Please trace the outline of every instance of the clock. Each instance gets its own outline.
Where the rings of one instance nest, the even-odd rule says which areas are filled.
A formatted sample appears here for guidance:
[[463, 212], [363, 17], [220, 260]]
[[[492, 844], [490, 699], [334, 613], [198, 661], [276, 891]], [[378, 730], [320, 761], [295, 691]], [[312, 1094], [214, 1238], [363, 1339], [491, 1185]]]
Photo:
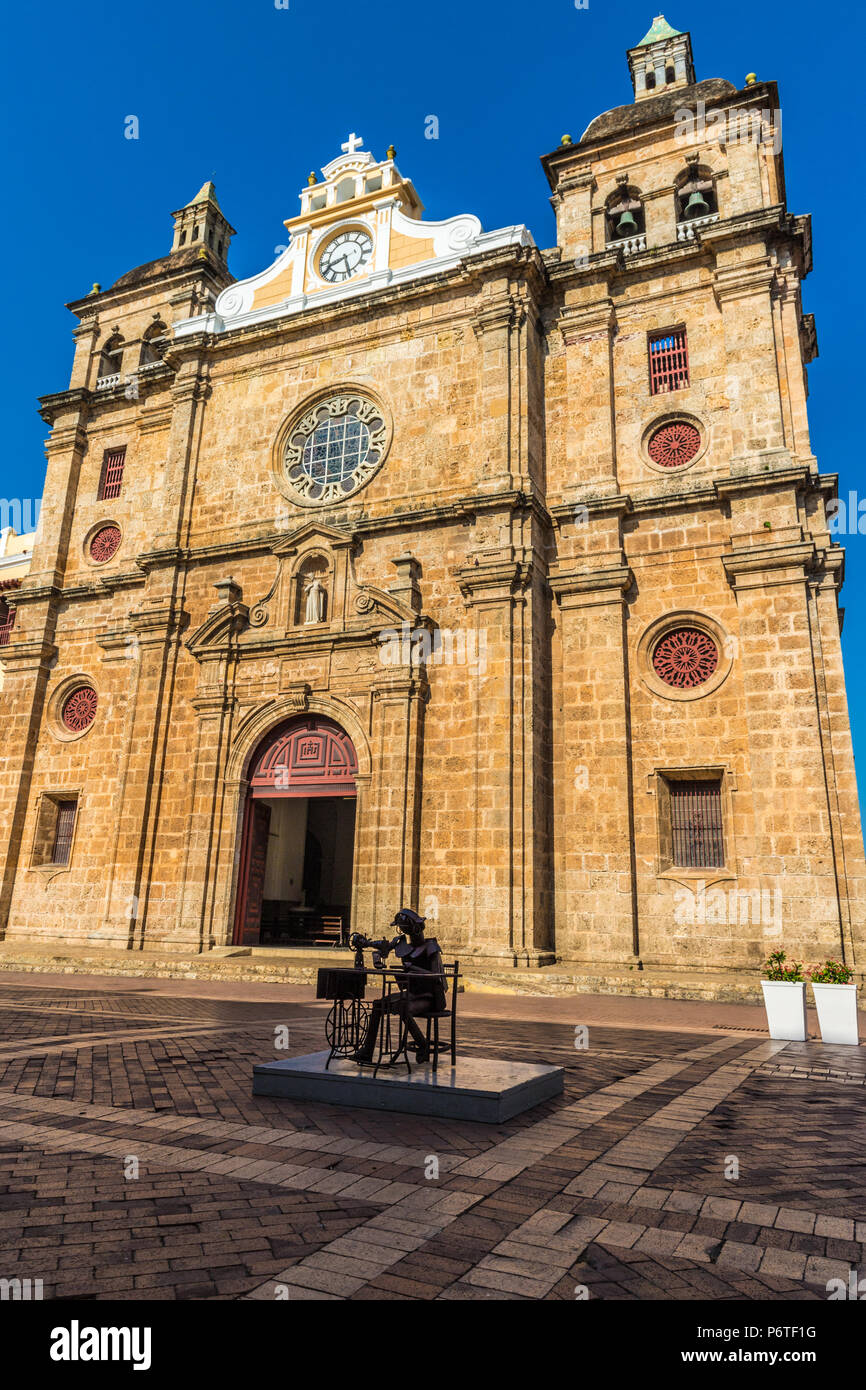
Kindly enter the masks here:
[[341, 283], [361, 273], [372, 260], [373, 250], [373, 241], [371, 235], [360, 229], [351, 229], [342, 232], [329, 241], [320, 255], [318, 265], [319, 274], [324, 280], [332, 284]]

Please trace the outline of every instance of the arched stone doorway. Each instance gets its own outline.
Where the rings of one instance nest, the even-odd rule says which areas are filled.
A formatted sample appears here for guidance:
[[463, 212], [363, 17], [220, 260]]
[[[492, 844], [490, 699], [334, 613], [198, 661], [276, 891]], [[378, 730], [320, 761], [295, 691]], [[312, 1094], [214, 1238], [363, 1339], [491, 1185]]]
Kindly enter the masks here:
[[266, 735], [252, 754], [248, 770], [248, 791], [243, 823], [234, 942], [246, 945], [312, 945], [348, 938], [354, 857], [357, 757], [351, 738], [335, 721], [320, 715], [302, 715], [285, 720]]

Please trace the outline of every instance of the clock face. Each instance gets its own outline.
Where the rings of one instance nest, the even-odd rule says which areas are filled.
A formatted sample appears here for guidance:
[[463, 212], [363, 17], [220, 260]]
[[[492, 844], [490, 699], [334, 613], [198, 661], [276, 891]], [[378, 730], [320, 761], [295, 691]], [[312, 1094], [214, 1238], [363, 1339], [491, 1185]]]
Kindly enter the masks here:
[[359, 229], [350, 229], [339, 234], [327, 244], [319, 259], [319, 273], [323, 279], [332, 284], [341, 283], [357, 275], [371, 262], [373, 251], [373, 241], [369, 234]]

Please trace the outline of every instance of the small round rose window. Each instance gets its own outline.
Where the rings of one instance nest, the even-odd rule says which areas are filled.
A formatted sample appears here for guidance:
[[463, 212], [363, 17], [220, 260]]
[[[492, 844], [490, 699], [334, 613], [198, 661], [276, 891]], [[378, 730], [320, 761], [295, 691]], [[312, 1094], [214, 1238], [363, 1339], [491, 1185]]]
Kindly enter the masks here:
[[62, 708], [61, 719], [64, 726], [72, 732], [81, 732], [88, 728], [93, 722], [96, 714], [98, 699], [96, 691], [90, 686], [81, 686], [72, 692], [65, 701]]
[[118, 550], [121, 540], [121, 531], [117, 526], [109, 525], [98, 530], [93, 537], [90, 544], [90, 557], [97, 562], [104, 562], [110, 560]]
[[665, 468], [676, 468], [685, 466], [697, 456], [701, 447], [701, 435], [696, 427], [684, 421], [676, 421], [664, 424], [652, 434], [647, 447], [649, 457], [658, 465]]
[[694, 627], [683, 627], [669, 632], [658, 641], [653, 652], [652, 665], [656, 674], [665, 684], [678, 689], [690, 689], [701, 685], [711, 678], [718, 666], [719, 654], [716, 644], [708, 635]]

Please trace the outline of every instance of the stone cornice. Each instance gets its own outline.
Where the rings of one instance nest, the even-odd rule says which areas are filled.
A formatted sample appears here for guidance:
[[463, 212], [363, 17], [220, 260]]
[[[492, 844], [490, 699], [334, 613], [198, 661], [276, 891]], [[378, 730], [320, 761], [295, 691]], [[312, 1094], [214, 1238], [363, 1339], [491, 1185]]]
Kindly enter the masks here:
[[341, 545], [353, 545], [364, 536], [375, 536], [429, 525], [471, 521], [476, 515], [500, 511], [518, 512], [529, 511], [543, 524], [551, 525], [550, 514], [536, 495], [513, 490], [474, 496], [466, 496], [441, 506], [395, 512], [377, 517], [361, 516], [345, 521], [333, 519], [330, 512], [323, 512], [321, 519], [303, 521], [290, 531], [275, 532], [198, 547], [169, 547], [144, 553], [136, 557], [136, 563], [145, 574], [162, 568], [210, 562], [215, 559], [228, 559], [246, 554], [290, 554], [305, 534], [315, 531], [336, 537]]
[[629, 494], [615, 493], [608, 496], [576, 496], [573, 502], [557, 504], [550, 509], [551, 515], [559, 526], [564, 522], [574, 522], [576, 512], [586, 513], [589, 518], [618, 515], [623, 516], [630, 514], [634, 509], [634, 502]]
[[753, 576], [759, 587], [763, 576], [770, 573], [786, 572], [786, 578], [803, 581], [815, 567], [818, 559], [815, 544], [810, 540], [748, 547], [722, 555], [722, 562], [729, 581], [738, 588], [755, 587], [755, 583], [747, 582]]
[[110, 575], [101, 575], [91, 581], [63, 587], [62, 594], [64, 600], [95, 597], [120, 590], [143, 586], [146, 582], [146, 575], [140, 571], [128, 571]]
[[190, 698], [189, 702], [199, 718], [214, 717], [233, 712], [238, 708], [238, 699], [222, 690], [216, 690], [211, 693], [205, 691]]
[[555, 322], [550, 325], [560, 331], [564, 345], [569, 346], [581, 341], [599, 337], [609, 336], [615, 332], [617, 325], [616, 311], [612, 300], [606, 297], [585, 305], [568, 305], [561, 309]]
[[766, 491], [770, 489], [785, 486], [805, 490], [816, 481], [815, 477], [805, 465], [789, 464], [783, 467], [730, 476], [715, 480], [713, 484], [714, 491], [720, 500], [728, 500]]
[[471, 604], [502, 601], [525, 592], [531, 584], [533, 573], [532, 561], [517, 559], [503, 559], [462, 566], [453, 571], [464, 599]]
[[136, 636], [127, 628], [117, 628], [105, 632], [101, 635], [96, 637], [96, 642], [105, 654], [102, 658], [103, 662], [127, 660], [136, 654], [137, 646]]
[[425, 674], [407, 674], [406, 668], [397, 667], [392, 676], [377, 680], [370, 692], [374, 701], [389, 703], [396, 702], [403, 703], [411, 699], [418, 699], [427, 704], [430, 697], [430, 686]]
[[[63, 596], [63, 588], [58, 582], [32, 583], [25, 579], [20, 589], [15, 593], [14, 600], [9, 600], [17, 610], [29, 603], [50, 602]], [[55, 571], [55, 579], [59, 578]]]
[[476, 337], [481, 338], [487, 333], [508, 329], [517, 323], [518, 310], [513, 300], [505, 295], [484, 304], [474, 310], [471, 320], [472, 327]]
[[52, 643], [44, 639], [30, 641], [13, 638], [12, 642], [0, 651], [0, 662], [5, 670], [10, 674], [15, 670], [23, 672], [30, 670], [49, 669], [58, 656], [58, 648]]
[[557, 567], [547, 579], [550, 587], [561, 606], [565, 598], [578, 597], [583, 600], [592, 599], [607, 601], [622, 600], [634, 581], [634, 576], [628, 565], [623, 565], [592, 569], [567, 569]]
[[[192, 350], [205, 350], [214, 358], [233, 352], [240, 345], [263, 342], [276, 337], [283, 341], [292, 336], [307, 337], [321, 326], [325, 332], [358, 319], [368, 326], [371, 313], [395, 311], [402, 316], [407, 305], [417, 300], [428, 300], [454, 288], [466, 288], [478, 285], [500, 273], [512, 273], [515, 265], [522, 266], [526, 280], [533, 282], [533, 291], [538, 295], [547, 283], [547, 269], [536, 246], [510, 245], [475, 256], [428, 278], [380, 288], [347, 300], [318, 305], [313, 302], [296, 314], [279, 316], [216, 332], [208, 324], [209, 315], [205, 315], [201, 331], [187, 334], [171, 344], [171, 355], [178, 360]], [[470, 303], [459, 316], [470, 323], [476, 305]], [[402, 321], [397, 327], [401, 331], [405, 325]]]
[[829, 577], [837, 591], [843, 586], [845, 569], [846, 553], [844, 548], [837, 543], [832, 543], [826, 547], [819, 547], [817, 553], [817, 573], [815, 582], [819, 584], [824, 577]]
[[728, 300], [759, 294], [769, 294], [774, 279], [775, 271], [767, 258], [758, 263], [722, 268], [717, 267], [714, 272], [713, 288], [717, 299], [720, 304]]
[[187, 624], [188, 616], [178, 604], [170, 599], [163, 602], [155, 602], [129, 612], [128, 619], [130, 630], [135, 633], [142, 645], [158, 644], [166, 640]]
[[86, 412], [93, 399], [93, 393], [84, 388], [74, 388], [46, 395], [38, 398], [39, 412], [46, 424], [53, 425], [55, 418], [64, 412], [68, 413], [78, 411], [80, 415]]
[[81, 320], [89, 319], [93, 314], [103, 312], [114, 313], [126, 306], [150, 297], [155, 293], [165, 294], [170, 288], [176, 293], [204, 279], [209, 279], [220, 290], [234, 281], [227, 269], [204, 257], [190, 263], [173, 265], [169, 263], [158, 277], [142, 282], [134, 282], [116, 289], [110, 287], [95, 294], [91, 293], [77, 300], [67, 302], [66, 307]]

